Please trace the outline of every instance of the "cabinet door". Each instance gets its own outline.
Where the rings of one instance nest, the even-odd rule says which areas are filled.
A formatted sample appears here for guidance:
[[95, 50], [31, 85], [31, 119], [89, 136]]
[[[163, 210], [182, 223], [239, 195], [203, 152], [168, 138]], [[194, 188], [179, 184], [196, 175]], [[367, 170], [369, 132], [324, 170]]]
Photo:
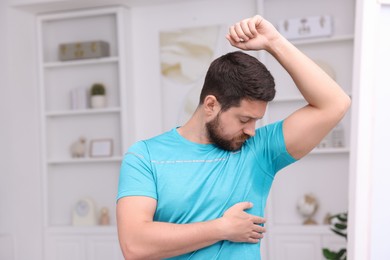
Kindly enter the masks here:
[[88, 260], [105, 260], [109, 259], [116, 260], [122, 260], [124, 259], [122, 255], [122, 253], [120, 249], [119, 242], [116, 236], [104, 236], [100, 237], [90, 237], [88, 240]]
[[85, 241], [83, 237], [77, 236], [56, 236], [54, 237], [49, 237], [46, 246], [47, 246], [46, 251], [46, 259], [57, 260], [70, 260], [68, 259], [77, 260], [86, 260], [85, 249]]
[[270, 259], [281, 260], [322, 260], [321, 241], [319, 236], [309, 235], [274, 235], [275, 242], [275, 246], [273, 252], [274, 256], [270, 255]]

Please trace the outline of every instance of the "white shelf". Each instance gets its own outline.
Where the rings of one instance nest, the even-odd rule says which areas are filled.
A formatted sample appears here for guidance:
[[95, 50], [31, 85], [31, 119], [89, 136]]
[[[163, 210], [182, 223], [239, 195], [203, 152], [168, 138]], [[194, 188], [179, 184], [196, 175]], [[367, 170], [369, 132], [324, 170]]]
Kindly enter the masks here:
[[295, 45], [306, 45], [332, 43], [348, 41], [353, 41], [354, 37], [353, 35], [343, 35], [341, 36], [336, 36], [325, 38], [319, 38], [307, 39], [295, 40], [291, 40], [291, 42]]
[[306, 102], [306, 100], [301, 96], [290, 96], [288, 97], [280, 97], [276, 98], [272, 101], [270, 102], [295, 102], [299, 101], [302, 102]]
[[58, 159], [48, 160], [48, 162], [47, 163], [51, 165], [60, 164], [70, 164], [89, 163], [93, 163], [112, 162], [121, 162], [122, 158], [123, 157], [118, 156], [114, 156], [112, 157], [92, 158], [86, 157], [88, 158], [76, 158], [62, 159]]
[[83, 227], [73, 226], [62, 226], [50, 227], [46, 230], [52, 235], [78, 235], [82, 234], [93, 235], [98, 235], [103, 234], [107, 235], [109, 234], [116, 235], [116, 233], [117, 229], [115, 225], [109, 225], [107, 226], [87, 226]]
[[119, 58], [117, 57], [104, 57], [106, 58], [88, 59], [69, 61], [64, 61], [48, 62], [44, 63], [43, 67], [46, 68], [53, 68], [72, 67], [76, 66], [95, 65], [102, 64], [119, 62]]
[[320, 235], [327, 234], [334, 234], [330, 229], [330, 225], [274, 225], [276, 226], [272, 226], [272, 233], [275, 234], [284, 234], [282, 235], [291, 234], [300, 234], [311, 235], [316, 234]]
[[342, 148], [316, 148], [311, 151], [310, 154], [341, 154], [345, 153], [345, 154], [349, 153], [349, 149], [344, 147]]
[[[273, 101], [272, 99], [271, 103], [275, 103], [290, 102], [308, 102], [302, 97], [304, 96], [295, 95], [297, 96], [292, 96], [276, 97]], [[350, 98], [352, 98], [352, 95], [347, 93]]]
[[112, 108], [94, 109], [89, 109], [69, 110], [63, 110], [46, 112], [46, 116], [49, 117], [54, 117], [69, 116], [88, 115], [98, 114], [115, 113], [120, 113], [121, 111], [122, 110], [118, 107], [110, 107]]

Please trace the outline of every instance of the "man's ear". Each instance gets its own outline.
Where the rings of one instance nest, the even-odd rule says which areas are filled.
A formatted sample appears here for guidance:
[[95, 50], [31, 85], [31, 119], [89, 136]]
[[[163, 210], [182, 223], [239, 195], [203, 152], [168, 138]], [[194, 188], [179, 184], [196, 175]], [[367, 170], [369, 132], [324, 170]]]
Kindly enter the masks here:
[[220, 111], [221, 108], [219, 103], [217, 99], [214, 95], [207, 95], [204, 100], [203, 107], [204, 105], [204, 109], [207, 115], [211, 115], [216, 114]]

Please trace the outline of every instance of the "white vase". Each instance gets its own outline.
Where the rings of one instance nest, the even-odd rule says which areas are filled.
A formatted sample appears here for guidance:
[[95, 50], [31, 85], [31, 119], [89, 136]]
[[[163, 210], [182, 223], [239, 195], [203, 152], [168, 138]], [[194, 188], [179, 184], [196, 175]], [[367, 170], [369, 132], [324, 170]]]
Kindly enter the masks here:
[[92, 95], [91, 98], [91, 108], [102, 108], [106, 107], [106, 96], [104, 95]]

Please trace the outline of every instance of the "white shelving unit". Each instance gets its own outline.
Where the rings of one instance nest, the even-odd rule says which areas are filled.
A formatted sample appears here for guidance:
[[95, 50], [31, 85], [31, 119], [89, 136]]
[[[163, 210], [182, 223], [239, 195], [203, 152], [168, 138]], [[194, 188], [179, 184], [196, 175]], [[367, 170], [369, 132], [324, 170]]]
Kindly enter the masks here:
[[[350, 132], [350, 112], [341, 122], [344, 132], [344, 147], [315, 148], [309, 155], [278, 173], [275, 179], [267, 205], [268, 232], [266, 237], [267, 253], [264, 257], [268, 259], [279, 260], [317, 260], [324, 259], [322, 255], [322, 248], [337, 250], [346, 246], [346, 241], [332, 232], [327, 224], [323, 224], [326, 214], [335, 214], [346, 211], [348, 207], [349, 140]], [[348, 94], [352, 94], [352, 78], [354, 34], [353, 24], [355, 3], [351, 0], [323, 2], [315, 2], [304, 0], [296, 0], [293, 5], [290, 1], [280, 0], [264, 1], [264, 16], [275, 25], [281, 20], [292, 18], [323, 15], [331, 15], [333, 19], [333, 35], [329, 37], [292, 40], [293, 44], [315, 61], [331, 69], [336, 81], [341, 85]], [[296, 109], [306, 104], [294, 85], [294, 83], [290, 77], [284, 70], [269, 54], [263, 56], [267, 66], [274, 75], [277, 88], [277, 95], [275, 100], [269, 104], [265, 123], [270, 123], [284, 118]], [[306, 193], [313, 193], [319, 202], [319, 208], [314, 217], [318, 225], [303, 225], [304, 218], [297, 211], [298, 200]]]
[[[126, 149], [127, 110], [126, 105], [126, 65], [124, 26], [124, 20], [128, 10], [121, 7], [110, 7], [108, 8], [93, 9], [38, 15], [37, 21], [40, 86], [41, 97], [42, 171], [44, 197], [45, 259], [122, 259], [117, 237], [115, 218], [115, 199], [120, 165], [123, 153]], [[60, 61], [58, 57], [59, 44], [63, 43], [104, 40], [109, 43], [110, 57], [67, 61]], [[72, 109], [70, 95], [71, 89], [84, 87], [87, 92], [94, 83], [103, 83], [106, 87], [107, 107], [96, 109], [90, 108]], [[95, 207], [94, 212], [98, 222], [101, 208], [108, 207], [110, 218], [110, 226], [74, 226], [72, 222], [72, 212], [77, 202], [84, 198], [92, 199]], [[111, 139], [113, 144], [112, 155], [105, 157], [93, 157], [90, 153], [91, 140]], [[72, 158], [70, 145], [81, 137], [87, 138], [85, 156], [80, 158]]]

